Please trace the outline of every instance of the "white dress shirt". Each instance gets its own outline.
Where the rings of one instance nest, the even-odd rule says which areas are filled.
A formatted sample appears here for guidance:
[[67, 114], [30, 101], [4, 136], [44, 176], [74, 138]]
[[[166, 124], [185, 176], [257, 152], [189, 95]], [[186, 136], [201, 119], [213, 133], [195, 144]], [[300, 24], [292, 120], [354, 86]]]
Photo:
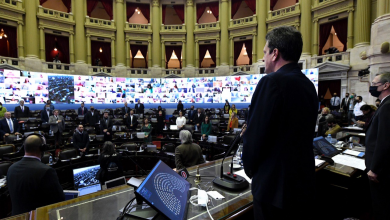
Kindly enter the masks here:
[[336, 96], [337, 97], [332, 97], [330, 101], [330, 104], [333, 106], [340, 106], [340, 97]]
[[181, 127], [185, 125], [186, 123], [186, 119], [183, 115], [182, 117], [178, 117], [176, 120], [176, 125], [179, 127]]
[[[6, 119], [8, 125], [10, 130], [10, 133], [13, 133], [15, 128], [14, 126], [14, 122], [13, 124], [11, 117], [10, 119]], [[10, 123], [12, 123], [12, 131], [11, 128]]]
[[359, 104], [358, 101], [355, 105], [354, 110], [354, 115], [357, 116], [362, 116], [364, 115], [362, 111], [360, 110], [361, 106], [365, 105], [366, 103], [363, 101], [362, 100]]

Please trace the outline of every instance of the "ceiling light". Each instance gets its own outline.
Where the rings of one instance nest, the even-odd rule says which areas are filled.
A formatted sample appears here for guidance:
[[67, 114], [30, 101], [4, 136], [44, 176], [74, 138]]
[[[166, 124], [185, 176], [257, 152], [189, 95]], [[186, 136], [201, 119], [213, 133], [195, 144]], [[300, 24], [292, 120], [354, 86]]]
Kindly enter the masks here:
[[57, 48], [54, 48], [54, 51], [57, 51]]

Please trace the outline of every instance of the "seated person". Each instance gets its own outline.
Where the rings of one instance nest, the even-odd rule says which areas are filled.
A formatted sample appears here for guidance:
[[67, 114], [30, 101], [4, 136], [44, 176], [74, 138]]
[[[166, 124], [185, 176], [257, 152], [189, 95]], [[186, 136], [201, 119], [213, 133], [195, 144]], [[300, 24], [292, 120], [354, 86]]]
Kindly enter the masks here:
[[232, 130], [235, 128], [238, 128], [238, 119], [236, 115], [236, 113], [232, 112], [231, 116], [228, 122], [227, 129], [227, 131]]
[[89, 148], [89, 144], [90, 142], [88, 133], [83, 131], [84, 130], [83, 125], [80, 124], [76, 129], [76, 130], [73, 135], [73, 145], [76, 150], [82, 155], [88, 154]]
[[317, 119], [318, 131], [318, 136], [324, 136], [325, 132], [328, 130], [328, 126], [327, 121], [334, 118], [332, 114], [330, 114], [330, 109], [326, 107], [322, 109], [322, 113], [318, 115]]
[[10, 112], [6, 112], [4, 115], [4, 119], [0, 120], [0, 133], [1, 137], [6, 137], [10, 135], [10, 134], [19, 135], [20, 128], [19, 125], [18, 121], [15, 119], [11, 119], [11, 114]]
[[187, 130], [182, 130], [179, 134], [179, 138], [181, 142], [181, 146], [180, 144], [175, 150], [175, 158], [176, 170], [178, 170], [196, 165], [200, 164], [205, 163], [205, 161], [202, 154], [202, 151], [199, 145], [193, 143], [192, 136], [192, 134]]
[[230, 119], [233, 112], [237, 115], [237, 111], [238, 112], [235, 106], [235, 104], [232, 104], [232, 106], [229, 110], [229, 115]]
[[357, 121], [357, 123], [359, 127], [363, 127], [364, 131], [366, 130], [369, 125], [370, 122], [375, 113], [375, 110], [369, 105], [363, 105], [360, 109], [363, 113], [364, 115], [362, 119], [362, 120]]
[[212, 126], [211, 124], [208, 116], [205, 116], [205, 119], [201, 126], [201, 134], [203, 137], [204, 140], [208, 135], [210, 135], [212, 130]]
[[127, 127], [131, 130], [136, 130], [136, 129], [138, 125], [138, 119], [134, 114], [134, 110], [131, 110], [130, 113], [130, 117], [129, 115], [126, 119], [126, 123]]
[[328, 136], [329, 134], [333, 137], [335, 138], [337, 133], [341, 131], [342, 130], [340, 126], [336, 123], [334, 119], [329, 119], [328, 121], [327, 119], [328, 129], [325, 133], [325, 136]]
[[123, 176], [123, 170], [121, 160], [121, 155], [116, 153], [115, 146], [112, 142], [108, 141], [106, 141], [103, 146], [102, 152], [99, 157], [98, 161], [100, 165], [100, 169], [103, 171], [100, 171], [99, 180], [101, 184], [103, 184], [107, 181]]
[[186, 126], [186, 119], [183, 115], [183, 113], [181, 110], [179, 113], [179, 116], [176, 120], [176, 124], [178, 128], [178, 129], [182, 129], [185, 124]]

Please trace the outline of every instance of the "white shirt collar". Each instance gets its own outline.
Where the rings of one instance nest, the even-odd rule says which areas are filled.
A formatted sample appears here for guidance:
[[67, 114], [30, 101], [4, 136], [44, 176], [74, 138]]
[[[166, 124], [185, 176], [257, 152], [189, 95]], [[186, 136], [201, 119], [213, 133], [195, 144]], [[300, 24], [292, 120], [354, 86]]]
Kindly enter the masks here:
[[26, 155], [23, 157], [29, 158], [33, 158], [38, 160], [41, 161], [41, 158], [34, 156], [30, 156]]
[[382, 99], [381, 102], [381, 103], [389, 96], [390, 96], [390, 95], [387, 95], [387, 96]]

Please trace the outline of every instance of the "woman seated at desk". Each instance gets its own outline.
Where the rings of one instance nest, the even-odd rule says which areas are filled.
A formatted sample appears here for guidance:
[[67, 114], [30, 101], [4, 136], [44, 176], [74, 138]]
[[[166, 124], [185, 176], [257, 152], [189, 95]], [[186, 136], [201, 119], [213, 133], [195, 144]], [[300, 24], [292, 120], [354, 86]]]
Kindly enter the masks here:
[[199, 145], [192, 143], [193, 142], [192, 138], [192, 134], [187, 130], [182, 130], [179, 134], [179, 138], [181, 142], [181, 146], [180, 144], [175, 150], [175, 158], [176, 170], [178, 170], [196, 165], [205, 163], [205, 161], [202, 154], [202, 151]]
[[184, 125], [186, 125], [186, 119], [183, 115], [183, 112], [181, 111], [179, 112], [179, 116], [176, 120], [176, 123], [177, 127], [179, 130], [183, 128]]
[[152, 127], [150, 123], [149, 124], [149, 120], [148, 118], [144, 118], [143, 123], [143, 125], [141, 129], [141, 132], [145, 132], [145, 133], [144, 143], [151, 143], [152, 141], [152, 137], [151, 133], [152, 131]]
[[121, 155], [116, 153], [115, 146], [112, 142], [108, 141], [106, 141], [103, 146], [103, 148], [102, 152], [99, 157], [98, 161], [100, 165], [99, 178], [100, 183], [103, 184], [107, 181], [123, 176], [123, 169], [121, 165]]
[[236, 113], [232, 112], [231, 116], [228, 122], [227, 131], [232, 130], [235, 128], [238, 128], [238, 118], [236, 117]]
[[203, 139], [209, 135], [210, 135], [212, 130], [212, 126], [209, 120], [209, 117], [207, 116], [206, 115], [203, 123], [202, 121], [201, 130], [201, 134], [203, 137]]

